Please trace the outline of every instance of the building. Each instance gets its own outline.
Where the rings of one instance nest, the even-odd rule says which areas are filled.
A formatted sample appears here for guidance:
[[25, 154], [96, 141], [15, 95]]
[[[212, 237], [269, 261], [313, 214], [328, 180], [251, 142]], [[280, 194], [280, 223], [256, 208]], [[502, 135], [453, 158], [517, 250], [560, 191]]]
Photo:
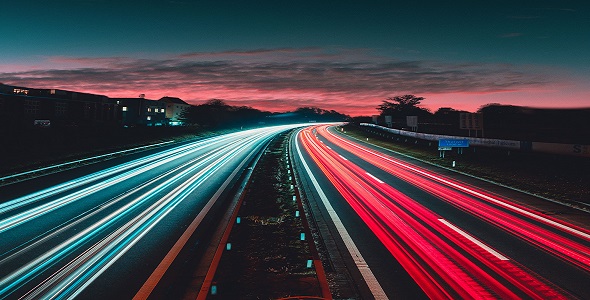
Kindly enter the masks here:
[[0, 83], [0, 128], [5, 129], [31, 127], [62, 127], [121, 126], [129, 127], [136, 126], [174, 126], [183, 124], [183, 112], [191, 106], [179, 98], [171, 97], [164, 97], [159, 100], [144, 99], [144, 94], [137, 98], [112, 98], [102, 95], [55, 89], [39, 89], [8, 85]]
[[166, 103], [166, 118], [169, 126], [173, 126], [184, 125], [184, 112], [187, 111], [190, 106], [189, 104], [179, 98], [173, 97], [162, 97], [159, 101]]
[[118, 108], [116, 103], [110, 100], [107, 96], [54, 89], [38, 89], [15, 86], [0, 84], [0, 123], [8, 127], [23, 127], [39, 126], [43, 127], [82, 126], [105, 126], [118, 124]]
[[142, 97], [138, 98], [111, 98], [118, 106], [120, 110], [120, 116], [121, 124], [126, 127], [139, 126], [161, 126], [166, 125], [166, 103], [161, 101], [151, 100]]

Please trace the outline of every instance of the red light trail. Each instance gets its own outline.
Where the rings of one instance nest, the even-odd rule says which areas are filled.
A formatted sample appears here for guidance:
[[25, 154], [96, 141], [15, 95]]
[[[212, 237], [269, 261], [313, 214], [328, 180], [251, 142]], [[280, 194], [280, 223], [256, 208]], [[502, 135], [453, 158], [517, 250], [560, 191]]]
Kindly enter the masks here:
[[[387, 172], [420, 188], [475, 216], [493, 224], [569, 262], [590, 273], [590, 248], [588, 244], [590, 240], [590, 232], [582, 228], [534, 211], [511, 201], [491, 194], [480, 189], [431, 172], [346, 140], [339, 137], [329, 132], [325, 126], [321, 131], [329, 141]], [[565, 236], [572, 236], [571, 240]]]
[[[520, 298], [524, 296], [536, 299], [567, 298], [559, 289], [468, 233], [356, 165], [324, 144], [313, 134], [314, 130], [339, 147], [447, 201], [468, 203], [456, 206], [521, 237], [529, 231], [538, 230], [538, 234], [524, 239], [530, 242], [536, 241], [535, 245], [549, 241], [556, 241], [548, 246], [558, 250], [550, 251], [555, 254], [562, 253], [559, 257], [583, 258], [588, 252], [584, 245], [557, 235], [527, 220], [520, 219], [499, 209], [493, 211], [488, 207], [491, 200], [487, 199], [483, 203], [476, 197], [480, 195], [503, 201], [478, 190], [402, 162], [407, 168], [392, 163], [392, 158], [340, 138], [327, 131], [327, 125], [303, 130], [300, 136], [301, 143], [318, 166], [354, 210], [429, 297], [438, 299], [445, 298]], [[545, 225], [556, 223], [561, 225], [554, 228], [570, 228], [583, 234], [577, 238], [584, 238], [585, 231], [543, 216], [535, 221], [548, 220]], [[507, 203], [509, 207], [514, 207], [519, 216], [526, 216], [532, 212], [522, 207]], [[465, 187], [460, 192], [442, 184], [445, 180], [451, 184]], [[442, 179], [425, 178], [419, 171]], [[587, 265], [583, 260], [575, 265]]]

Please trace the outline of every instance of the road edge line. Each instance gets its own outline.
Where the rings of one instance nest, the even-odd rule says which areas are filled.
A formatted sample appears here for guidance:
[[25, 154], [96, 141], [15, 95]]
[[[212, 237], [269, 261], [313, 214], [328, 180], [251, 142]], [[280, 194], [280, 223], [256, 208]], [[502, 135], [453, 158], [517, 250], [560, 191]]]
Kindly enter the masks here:
[[213, 206], [217, 201], [225, 189], [247, 162], [251, 158], [252, 154], [250, 154], [230, 175], [203, 208], [191, 223], [153, 272], [133, 298], [133, 300], [140, 300], [147, 299], [151, 294], [159, 282], [188, 241]]
[[[315, 269], [321, 292], [323, 298], [327, 300], [331, 300], [333, 299], [327, 279], [326, 273], [319, 255], [314, 239], [310, 238], [308, 241], [313, 260], [313, 264]], [[306, 211], [301, 195], [301, 191], [298, 186], [296, 176], [292, 177], [293, 190], [297, 200], [297, 204], [299, 209], [304, 212]], [[289, 169], [293, 172], [294, 176], [296, 173], [293, 162], [293, 152], [288, 150], [294, 134], [292, 130], [289, 137], [288, 136], [286, 151], [288, 155], [288, 161]], [[305, 212], [301, 217], [302, 223], [307, 233], [310, 237], [314, 237], [306, 214]], [[299, 132], [298, 130], [295, 134], [295, 139]]]
[[365, 260], [362, 256], [358, 248], [348, 233], [348, 232], [337, 213], [331, 205], [325, 194], [321, 188], [317, 180], [311, 171], [301, 152], [298, 141], [296, 139], [295, 144], [300, 159], [303, 165], [305, 170], [310, 178], [327, 211], [353, 260], [375, 299], [379, 300], [382, 299], [389, 299], [384, 291]]

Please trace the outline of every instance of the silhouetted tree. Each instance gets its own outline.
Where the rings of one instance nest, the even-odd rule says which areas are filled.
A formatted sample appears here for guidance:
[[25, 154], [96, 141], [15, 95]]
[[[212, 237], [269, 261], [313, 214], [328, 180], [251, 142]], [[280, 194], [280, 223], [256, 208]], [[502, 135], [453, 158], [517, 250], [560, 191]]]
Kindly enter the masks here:
[[197, 124], [204, 127], [221, 128], [257, 125], [258, 123], [262, 122], [270, 124], [280, 124], [315, 121], [320, 122], [343, 121], [350, 119], [347, 115], [341, 114], [333, 110], [326, 110], [315, 107], [305, 107], [299, 108], [292, 112], [277, 114], [259, 110], [248, 106], [232, 106], [219, 99], [214, 99], [200, 105], [192, 106], [184, 113], [183, 117], [188, 123]]
[[183, 118], [187, 120], [190, 124], [197, 124], [206, 127], [217, 127], [225, 122], [229, 118], [228, 114], [232, 107], [228, 105], [222, 100], [218, 99], [212, 99], [201, 105], [192, 106], [183, 114]]
[[424, 97], [417, 97], [413, 95], [404, 95], [400, 96], [390, 97], [386, 99], [388, 100], [383, 100], [383, 104], [379, 105], [380, 106], [376, 108], [381, 111], [382, 115], [384, 113], [405, 112], [404, 111], [412, 110], [418, 107], [418, 104], [424, 100]]
[[477, 111], [478, 113], [482, 113], [487, 109], [492, 108], [492, 109], [496, 107], [500, 107], [503, 105], [499, 103], [487, 103], [489, 104], [485, 104], [479, 107]]
[[418, 97], [414, 95], [409, 94], [407, 95], [390, 97], [383, 101], [382, 105], [379, 105], [377, 109], [381, 111], [381, 115], [391, 115], [395, 117], [400, 117], [412, 115], [424, 115], [425, 112], [429, 114], [428, 110], [417, 106], [425, 99], [422, 97]]
[[406, 125], [406, 116], [417, 116], [420, 123], [428, 122], [433, 117], [429, 110], [418, 106], [424, 98], [409, 94], [408, 95], [398, 96], [387, 98], [377, 109], [381, 111], [380, 122], [384, 122], [384, 116], [392, 116], [393, 118], [394, 127], [402, 128]]
[[298, 116], [300, 121], [306, 122], [310, 121], [323, 122], [331, 122], [344, 121], [349, 119], [348, 116], [337, 112], [333, 110], [325, 110], [320, 108], [314, 107], [302, 107], [295, 110], [294, 114]]

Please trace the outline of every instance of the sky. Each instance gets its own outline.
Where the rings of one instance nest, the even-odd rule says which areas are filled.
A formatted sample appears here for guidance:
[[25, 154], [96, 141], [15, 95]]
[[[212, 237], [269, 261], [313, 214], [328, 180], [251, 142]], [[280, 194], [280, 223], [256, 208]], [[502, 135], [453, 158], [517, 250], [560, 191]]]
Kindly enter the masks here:
[[286, 111], [305, 106], [314, 106], [356, 116], [377, 114], [376, 106], [389, 97], [408, 94], [425, 97], [422, 106], [433, 111], [443, 107], [474, 111], [488, 103], [565, 108], [590, 106], [590, 1], [369, 1], [228, 1], [148, 0], [140, 1], [88, 0], [1, 0], [0, 21], [0, 83], [35, 88], [53, 88], [106, 95], [110, 97], [136, 97], [141, 93], [151, 100], [167, 96], [178, 97], [194, 105], [213, 98], [222, 99], [233, 105], [244, 105], [271, 111]]

